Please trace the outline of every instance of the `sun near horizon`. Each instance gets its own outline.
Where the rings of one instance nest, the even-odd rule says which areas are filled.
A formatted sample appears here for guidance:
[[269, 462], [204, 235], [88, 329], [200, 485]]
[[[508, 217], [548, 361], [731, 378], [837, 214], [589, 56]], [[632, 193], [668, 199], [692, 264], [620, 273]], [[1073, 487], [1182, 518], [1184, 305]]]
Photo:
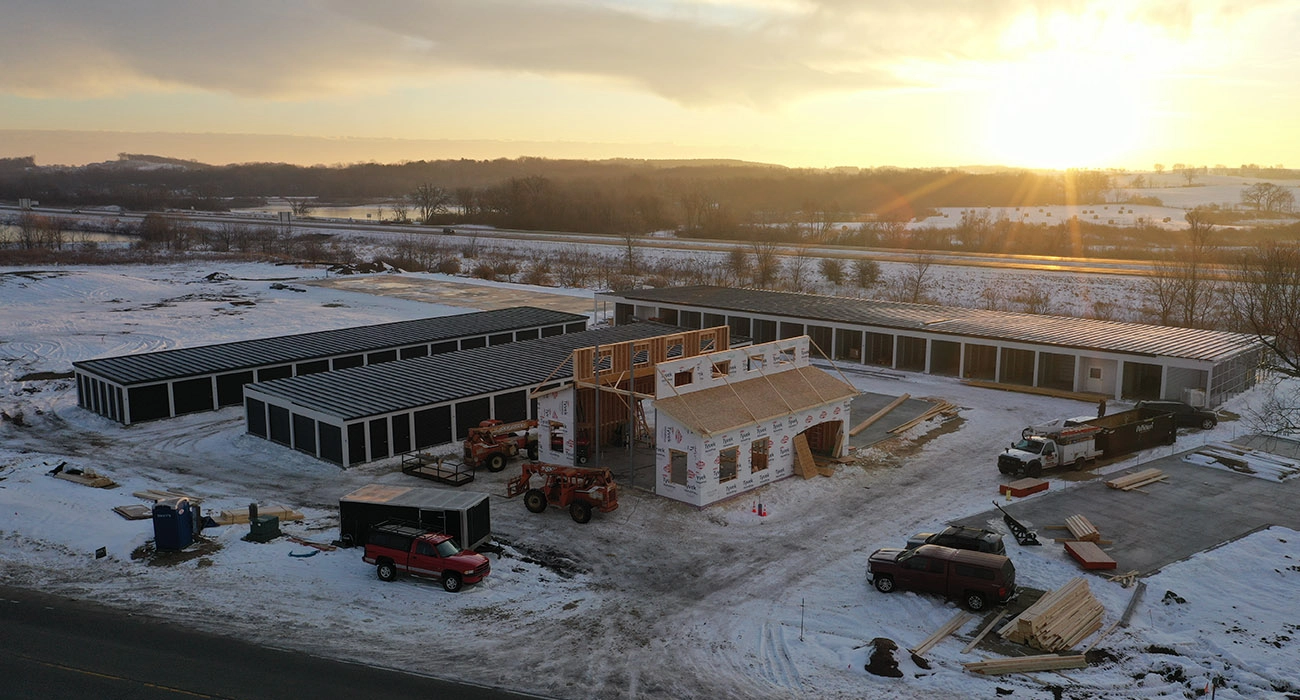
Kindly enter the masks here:
[[200, 5], [150, 2], [120, 6], [72, 0], [75, 12], [38, 3], [12, 8], [0, 37], [0, 157], [34, 155], [41, 165], [109, 160], [119, 152], [140, 152], [212, 163], [279, 161], [306, 165], [453, 158], [549, 157], [558, 158], [731, 159], [799, 167], [947, 167], [987, 165], [1034, 168], [1151, 168], [1153, 164], [1300, 164], [1300, 141], [1291, 137], [1300, 102], [1293, 75], [1300, 62], [1300, 7], [1293, 2], [1046, 0], [937, 6], [797, 0], [499, 0], [430, 0], [372, 8], [310, 0], [281, 4]]

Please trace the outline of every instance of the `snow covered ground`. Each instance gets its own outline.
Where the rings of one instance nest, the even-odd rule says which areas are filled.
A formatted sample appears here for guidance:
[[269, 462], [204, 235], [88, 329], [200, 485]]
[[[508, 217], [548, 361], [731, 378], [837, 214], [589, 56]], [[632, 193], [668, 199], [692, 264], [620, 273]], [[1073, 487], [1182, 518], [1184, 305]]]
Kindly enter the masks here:
[[[581, 527], [557, 510], [538, 516], [499, 496], [510, 473], [481, 473], [469, 489], [491, 493], [494, 531], [502, 548], [488, 580], [454, 595], [427, 581], [380, 582], [357, 550], [316, 551], [283, 538], [267, 544], [245, 542], [241, 526], [208, 530], [209, 542], [189, 557], [140, 556], [153, 534], [150, 521], [125, 521], [111, 507], [144, 502], [130, 494], [141, 489], [178, 489], [202, 498], [204, 511], [281, 503], [304, 512], [306, 520], [281, 526], [286, 533], [320, 543], [337, 538], [337, 497], [367, 483], [411, 483], [390, 461], [345, 471], [243, 433], [239, 408], [124, 427], [77, 408], [72, 380], [29, 375], [70, 372], [72, 360], [465, 311], [461, 309], [301, 285], [303, 292], [270, 289], [271, 280], [320, 277], [322, 271], [255, 264], [192, 265], [72, 267], [35, 271], [0, 268], [0, 409], [25, 423], [0, 422], [0, 574], [7, 583], [82, 598], [280, 647], [568, 698], [906, 698], [973, 697], [1051, 698], [1056, 685], [1070, 698], [1191, 698], [1213, 678], [1223, 678], [1218, 698], [1280, 698], [1299, 693], [1300, 533], [1274, 527], [1168, 567], [1148, 579], [1148, 592], [1131, 623], [1100, 642], [1104, 660], [1083, 670], [987, 678], [965, 672], [959, 663], [986, 655], [959, 653], [980, 626], [973, 622], [927, 654], [932, 669], [921, 669], [901, 652], [902, 679], [876, 677], [864, 670], [873, 637], [889, 637], [905, 648], [926, 638], [955, 614], [953, 603], [914, 593], [879, 594], [864, 581], [865, 558], [876, 547], [900, 545], [909, 534], [985, 510], [1000, 481], [991, 456], [1031, 421], [1090, 412], [1092, 404], [971, 388], [949, 379], [910, 374], [903, 379], [846, 373], [864, 391], [948, 399], [961, 406], [960, 420], [883, 450], [871, 450], [831, 478], [781, 480], [757, 493], [770, 515], [756, 516], [749, 497], [699, 510], [628, 488], [618, 510]], [[1050, 590], [1080, 573], [1053, 547], [1021, 548], [1009, 545], [1021, 585]], [[95, 490], [45, 475], [59, 462], [108, 474], [120, 487]], [[1120, 616], [1132, 590], [1089, 576], [1109, 624]], [[1240, 422], [1228, 421], [1194, 441], [1231, 439], [1244, 429]], [[1225, 407], [1238, 414], [1259, 397], [1251, 392]], [[205, 282], [217, 270], [239, 278]], [[1052, 489], [1070, 488], [1071, 482], [1053, 478]], [[1163, 603], [1166, 590], [1186, 602]]]

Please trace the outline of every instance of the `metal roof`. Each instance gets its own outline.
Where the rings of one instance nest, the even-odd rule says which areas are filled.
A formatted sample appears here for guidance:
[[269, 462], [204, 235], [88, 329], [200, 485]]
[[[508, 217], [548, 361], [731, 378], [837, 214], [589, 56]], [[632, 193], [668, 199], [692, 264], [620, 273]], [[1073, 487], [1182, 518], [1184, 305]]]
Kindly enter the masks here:
[[1217, 362], [1258, 347], [1258, 339], [1250, 334], [1100, 320], [865, 299], [707, 286], [692, 286], [672, 288], [627, 290], [602, 295], [629, 301], [692, 306], [707, 310], [732, 311], [788, 318], [792, 320], [819, 321], [917, 331], [949, 335], [1137, 355]]
[[573, 376], [568, 359], [574, 349], [622, 342], [681, 332], [680, 328], [654, 323], [637, 323], [627, 325], [435, 355], [281, 379], [246, 385], [245, 392], [254, 391], [348, 421], [536, 385], [549, 379], [566, 380]]
[[124, 385], [129, 385], [228, 372], [334, 356], [377, 351], [451, 339], [535, 327], [586, 321], [586, 316], [532, 307], [523, 306], [510, 308], [338, 329], [73, 362], [74, 367]]

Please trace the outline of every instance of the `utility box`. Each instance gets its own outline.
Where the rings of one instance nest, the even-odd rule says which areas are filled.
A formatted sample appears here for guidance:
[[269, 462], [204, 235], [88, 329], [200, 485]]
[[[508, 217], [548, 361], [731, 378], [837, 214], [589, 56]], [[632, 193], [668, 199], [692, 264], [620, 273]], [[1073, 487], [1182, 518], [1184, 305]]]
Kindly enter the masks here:
[[279, 520], [278, 516], [257, 516], [250, 518], [249, 522], [250, 528], [248, 539], [255, 542], [266, 543], [278, 537], [282, 534], [279, 528]]
[[341, 541], [358, 546], [366, 544], [370, 527], [388, 520], [399, 521], [452, 536], [463, 548], [476, 549], [491, 538], [489, 496], [483, 493], [445, 490], [436, 488], [371, 484], [339, 498]]
[[155, 546], [158, 551], [178, 551], [192, 544], [195, 531], [196, 513], [188, 498], [158, 500], [155, 504], [152, 511], [155, 539]]

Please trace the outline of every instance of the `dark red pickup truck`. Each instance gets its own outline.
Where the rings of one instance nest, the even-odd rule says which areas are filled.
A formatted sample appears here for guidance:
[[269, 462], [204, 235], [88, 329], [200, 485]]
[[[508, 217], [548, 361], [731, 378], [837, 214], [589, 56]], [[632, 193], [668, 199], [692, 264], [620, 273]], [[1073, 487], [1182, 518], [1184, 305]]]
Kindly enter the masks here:
[[458, 592], [464, 584], [479, 583], [490, 571], [490, 563], [486, 557], [471, 550], [461, 549], [452, 537], [412, 526], [392, 523], [382, 523], [370, 528], [363, 558], [366, 563], [375, 565], [378, 577], [385, 581], [393, 581], [400, 572], [440, 579], [444, 589], [450, 592]]

